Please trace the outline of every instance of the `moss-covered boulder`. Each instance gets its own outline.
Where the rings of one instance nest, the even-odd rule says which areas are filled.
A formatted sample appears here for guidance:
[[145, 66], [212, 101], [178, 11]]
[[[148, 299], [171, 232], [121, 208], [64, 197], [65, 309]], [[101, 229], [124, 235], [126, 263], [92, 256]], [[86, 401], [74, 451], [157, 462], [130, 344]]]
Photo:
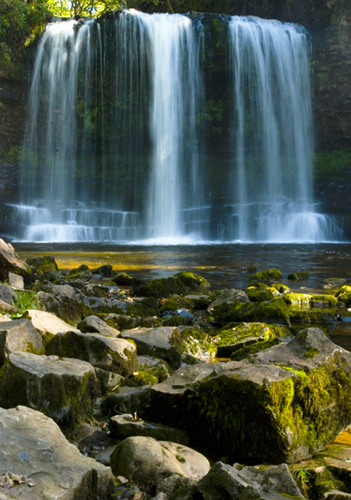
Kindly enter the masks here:
[[302, 309], [304, 308], [289, 307], [289, 313], [290, 319], [292, 323], [312, 324], [324, 324], [333, 322], [335, 319], [335, 309], [328, 309], [324, 308], [322, 309], [316, 308]]
[[56, 272], [58, 271], [58, 267], [54, 257], [52, 256], [40, 256], [36, 257], [29, 257], [26, 262], [28, 266], [29, 266], [35, 270], [37, 274], [44, 274], [50, 272]]
[[139, 296], [152, 297], [161, 299], [162, 298], [167, 298], [173, 295], [186, 295], [188, 290], [181, 279], [175, 277], [166, 278], [154, 279], [149, 282], [144, 284], [140, 286], [137, 292]]
[[273, 283], [271, 286], [276, 289], [279, 293], [284, 294], [290, 292], [290, 288], [287, 286], [281, 283]]
[[314, 294], [316, 295], [312, 295], [310, 302], [311, 307], [335, 307], [337, 304], [337, 300], [334, 296], [327, 294]]
[[90, 280], [92, 276], [92, 272], [87, 265], [83, 264], [77, 268], [73, 269], [67, 274], [66, 278], [69, 282], [71, 281], [76, 282], [74, 281], [81, 280], [85, 283], [85, 282]]
[[274, 325], [268, 325], [264, 323], [252, 323], [243, 323], [229, 328], [225, 327], [216, 335], [211, 339], [217, 350], [217, 357], [222, 358], [230, 358], [237, 360], [244, 359], [250, 354], [280, 343], [282, 338], [291, 336], [289, 329], [285, 327], [281, 327]]
[[224, 303], [213, 311], [213, 314], [217, 321], [222, 325], [231, 322], [258, 322], [273, 323], [290, 326], [289, 311], [285, 301], [279, 297], [267, 302], [251, 303], [238, 303], [230, 304]]
[[171, 296], [163, 303], [160, 309], [160, 313], [168, 311], [171, 312], [178, 310], [176, 309], [187, 309], [191, 310], [192, 309], [194, 305], [193, 301], [185, 297], [175, 296]]
[[335, 298], [336, 296], [337, 300], [343, 303], [348, 306], [351, 305], [351, 286], [344, 285], [346, 286], [342, 286], [335, 294]]
[[258, 302], [267, 301], [271, 300], [277, 296], [279, 296], [279, 292], [274, 288], [273, 287], [269, 287], [261, 288], [253, 286], [251, 286], [246, 289], [246, 293], [250, 300], [250, 301], [254, 302]]
[[281, 282], [282, 280], [282, 272], [274, 268], [270, 268], [270, 269], [258, 272], [254, 274], [249, 277], [249, 281], [250, 283], [255, 281], [264, 282]]
[[46, 350], [48, 354], [71, 358], [86, 361], [95, 367], [120, 374], [124, 376], [128, 376], [134, 371], [137, 364], [136, 348], [134, 343], [128, 341], [120, 338], [106, 337], [101, 334], [72, 332], [62, 333], [56, 334], [48, 345]]
[[133, 283], [133, 279], [131, 276], [124, 272], [121, 272], [112, 278], [111, 281], [112, 281], [117, 285], [124, 287], [131, 287]]
[[234, 304], [242, 304], [249, 303], [250, 299], [244, 291], [235, 289], [225, 289], [214, 293], [210, 295], [210, 302], [206, 310], [211, 313], [224, 304], [228, 306]]
[[200, 329], [192, 328], [180, 328], [181, 346], [180, 348], [183, 362], [192, 363], [196, 360], [205, 361], [209, 361], [215, 357], [217, 353], [217, 348], [209, 335]]
[[173, 278], [180, 279], [187, 289], [188, 291], [193, 292], [204, 290], [208, 289], [210, 286], [209, 282], [204, 278], [200, 276], [190, 272], [183, 271], [174, 275]]
[[305, 280], [309, 278], [309, 276], [307, 272], [303, 271], [299, 271], [299, 272], [292, 273], [287, 276], [288, 280], [297, 281], [301, 280]]
[[10, 354], [0, 371], [0, 407], [9, 408], [19, 405], [24, 405], [43, 412], [60, 424], [71, 426], [90, 412], [97, 396], [99, 386], [94, 369], [90, 364], [82, 361], [69, 359], [60, 359], [56, 356], [40, 356], [29, 353], [21, 353], [17, 354]]
[[181, 368], [164, 382], [151, 388], [151, 404], [158, 409], [159, 419], [164, 423], [172, 424], [176, 421], [194, 437], [256, 461], [275, 463], [298, 461], [309, 457], [328, 443], [343, 429], [351, 424], [351, 353], [332, 343], [319, 329], [306, 329], [299, 332], [294, 339], [249, 356], [248, 361], [217, 363], [215, 367], [198, 365]]
[[301, 306], [309, 306], [311, 301], [312, 296], [308, 294], [290, 292], [283, 295], [284, 302], [285, 301], [287, 305]]

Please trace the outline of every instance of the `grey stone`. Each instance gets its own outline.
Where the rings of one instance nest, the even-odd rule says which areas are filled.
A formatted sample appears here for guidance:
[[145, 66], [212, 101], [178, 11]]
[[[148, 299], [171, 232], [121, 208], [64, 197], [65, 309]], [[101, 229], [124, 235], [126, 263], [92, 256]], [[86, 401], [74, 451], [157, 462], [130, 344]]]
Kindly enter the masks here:
[[42, 354], [44, 350], [41, 335], [36, 330], [28, 319], [18, 319], [16, 320], [0, 322], [0, 366], [4, 363], [10, 353], [23, 352], [34, 352], [38, 354]]
[[118, 336], [120, 332], [116, 329], [108, 325], [107, 323], [96, 316], [88, 316], [77, 325], [78, 329], [83, 333], [99, 333], [103, 335], [114, 337]]
[[142, 420], [135, 420], [132, 414], [124, 414], [122, 415], [116, 415], [111, 418], [109, 424], [109, 428], [111, 432], [111, 435], [119, 439], [124, 439], [130, 436], [147, 436], [162, 441], [170, 441], [185, 445], [189, 445], [189, 438], [187, 433], [178, 429]]
[[8, 279], [9, 285], [15, 289], [22, 290], [24, 289], [24, 281], [23, 276], [9, 272]]
[[147, 385], [140, 387], [122, 387], [117, 393], [107, 394], [102, 403], [102, 408], [105, 414], [118, 412], [125, 413], [130, 413], [134, 414], [136, 410], [150, 405], [150, 388], [153, 386]]
[[198, 480], [206, 474], [210, 470], [210, 465], [207, 459], [199, 453], [184, 446], [166, 441], [157, 441], [150, 437], [134, 436], [126, 439], [119, 444], [111, 457], [111, 468], [115, 475], [122, 475], [136, 482], [145, 488], [149, 489], [159, 484], [161, 480], [174, 474]]
[[98, 393], [98, 382], [96, 378], [94, 369], [90, 364], [83, 361], [68, 359], [60, 359], [56, 356], [40, 356], [29, 353], [9, 354], [9, 356], [3, 371], [0, 389], [0, 403], [2, 407], [9, 408], [20, 404], [25, 405], [37, 410], [42, 410], [49, 416], [59, 423], [72, 425], [82, 416], [90, 412]]
[[73, 326], [65, 322], [54, 314], [49, 312], [38, 310], [28, 310], [27, 314], [36, 330], [38, 330], [42, 335], [48, 334], [55, 335], [59, 333], [63, 333], [71, 331], [79, 332], [79, 330]]
[[102, 392], [106, 392], [107, 391], [115, 388], [120, 385], [124, 377], [116, 373], [107, 371], [99, 368], [95, 368], [95, 371], [98, 378], [100, 382]]
[[11, 315], [20, 313], [19, 312], [19, 309], [16, 307], [5, 302], [1, 300], [0, 301], [0, 313], [3, 314], [11, 314]]
[[4, 240], [0, 238], [0, 280], [5, 281], [8, 277], [8, 273], [11, 272], [26, 277], [30, 275], [30, 270], [25, 264], [22, 260], [20, 260], [13, 247], [11, 244], [7, 244]]
[[0, 300], [7, 303], [11, 305], [17, 301], [17, 297], [12, 287], [8, 285], [2, 284], [0, 284]]
[[158, 328], [139, 328], [132, 330], [126, 330], [121, 333], [121, 337], [133, 340], [137, 346], [139, 356], [140, 355], [148, 355], [166, 360], [175, 370], [181, 366], [181, 355], [174, 345], [174, 340], [178, 334], [178, 331], [176, 327], [160, 327]]
[[228, 304], [237, 303], [249, 303], [250, 299], [244, 291], [235, 289], [227, 289], [222, 291], [221, 290], [219, 297], [209, 304], [207, 308], [208, 312], [212, 312], [216, 308], [226, 303]]
[[205, 500], [223, 500], [227, 498], [237, 499], [239, 496], [248, 485], [248, 483], [242, 479], [238, 475], [235, 469], [229, 465], [220, 462], [216, 462], [209, 473], [199, 481], [197, 486]]
[[32, 487], [28, 483], [18, 484], [11, 488], [0, 488], [0, 497], [7, 500], [21, 498], [28, 500], [106, 500], [113, 491], [114, 480], [110, 468], [106, 467], [92, 459], [82, 456], [76, 447], [68, 442], [55, 422], [40, 412], [21, 406], [8, 410], [0, 409], [0, 476], [8, 472], [31, 479]]
[[89, 362], [95, 367], [108, 371], [118, 373], [124, 376], [130, 375], [134, 370], [137, 364], [136, 349], [134, 344], [125, 340], [120, 338], [106, 337], [104, 335], [69, 331], [69, 332], [56, 334], [47, 348], [48, 354], [79, 359]]

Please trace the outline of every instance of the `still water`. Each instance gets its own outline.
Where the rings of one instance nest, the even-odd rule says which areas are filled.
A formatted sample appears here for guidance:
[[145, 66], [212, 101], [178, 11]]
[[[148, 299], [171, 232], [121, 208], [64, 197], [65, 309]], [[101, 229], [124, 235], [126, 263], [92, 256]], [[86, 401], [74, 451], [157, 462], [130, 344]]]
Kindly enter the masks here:
[[[193, 272], [204, 277], [210, 282], [212, 291], [223, 288], [246, 288], [249, 283], [249, 275], [258, 270], [262, 270], [272, 267], [279, 269], [283, 275], [283, 283], [287, 285], [294, 291], [305, 293], [333, 293], [342, 285], [337, 285], [333, 288], [326, 288], [326, 280], [333, 278], [342, 278], [346, 280], [345, 284], [351, 284], [351, 243], [321, 244], [232, 244], [173, 246], [112, 245], [103, 243], [89, 244], [15, 243], [15, 248], [22, 260], [37, 255], [54, 255], [60, 269], [71, 269], [85, 263], [91, 268], [107, 264], [112, 265], [115, 270], [128, 272], [132, 276], [144, 278], [161, 278], [168, 277], [182, 270]], [[333, 340], [351, 351], [351, 312], [346, 309], [338, 311], [339, 319], [325, 326]], [[287, 280], [287, 275], [297, 271], [308, 271], [309, 280], [295, 282]]]

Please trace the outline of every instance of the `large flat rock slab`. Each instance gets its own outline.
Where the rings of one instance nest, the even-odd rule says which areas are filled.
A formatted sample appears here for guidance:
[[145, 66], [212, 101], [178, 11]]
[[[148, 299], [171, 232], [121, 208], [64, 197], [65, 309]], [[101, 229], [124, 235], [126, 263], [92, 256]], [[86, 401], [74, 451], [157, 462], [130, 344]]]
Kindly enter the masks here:
[[77, 328], [67, 323], [58, 317], [54, 314], [49, 312], [38, 310], [28, 310], [27, 314], [28, 318], [32, 321], [33, 326], [42, 334], [57, 335], [55, 334], [71, 331], [80, 332]]
[[23, 406], [19, 406], [10, 410], [0, 409], [0, 476], [4, 476], [6, 472], [19, 476], [24, 476], [25, 481], [21, 484], [15, 483], [13, 487], [7, 488], [0, 488], [0, 499], [53, 500], [106, 500], [113, 491], [113, 476], [110, 468], [106, 467], [92, 459], [82, 456], [76, 447], [68, 442], [55, 422], [40, 412]]
[[65, 358], [60, 359], [56, 356], [40, 356], [29, 353], [12, 353], [8, 358], [1, 371], [0, 378], [0, 406], [8, 408], [22, 404], [43, 412], [61, 424], [72, 425], [81, 417], [90, 412], [95, 399], [98, 395], [99, 385], [96, 377], [94, 368], [87, 362]]

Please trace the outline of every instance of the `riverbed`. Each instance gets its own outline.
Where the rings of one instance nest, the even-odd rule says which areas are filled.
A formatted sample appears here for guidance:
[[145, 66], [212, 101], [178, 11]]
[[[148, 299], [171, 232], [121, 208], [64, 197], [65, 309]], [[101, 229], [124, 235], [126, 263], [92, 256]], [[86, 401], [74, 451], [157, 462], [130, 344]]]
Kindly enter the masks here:
[[[294, 291], [305, 293], [333, 293], [340, 285], [330, 289], [325, 281], [331, 278], [339, 278], [347, 280], [344, 284], [351, 284], [351, 243], [321, 244], [223, 244], [203, 245], [149, 246], [137, 244], [119, 245], [96, 243], [53, 244], [49, 243], [15, 243], [14, 245], [20, 257], [25, 260], [30, 256], [41, 255], [53, 255], [60, 269], [72, 269], [83, 263], [92, 268], [107, 264], [112, 265], [115, 270], [124, 271], [135, 277], [146, 278], [166, 278], [182, 270], [193, 272], [206, 278], [211, 283], [211, 290], [226, 288], [246, 288], [249, 283], [249, 275], [256, 271], [274, 267], [283, 273], [283, 283], [287, 285]], [[334, 322], [324, 325], [333, 341], [351, 351], [351, 311], [341, 309]], [[287, 279], [288, 275], [297, 271], [306, 271], [310, 275], [308, 280], [294, 282]]]

